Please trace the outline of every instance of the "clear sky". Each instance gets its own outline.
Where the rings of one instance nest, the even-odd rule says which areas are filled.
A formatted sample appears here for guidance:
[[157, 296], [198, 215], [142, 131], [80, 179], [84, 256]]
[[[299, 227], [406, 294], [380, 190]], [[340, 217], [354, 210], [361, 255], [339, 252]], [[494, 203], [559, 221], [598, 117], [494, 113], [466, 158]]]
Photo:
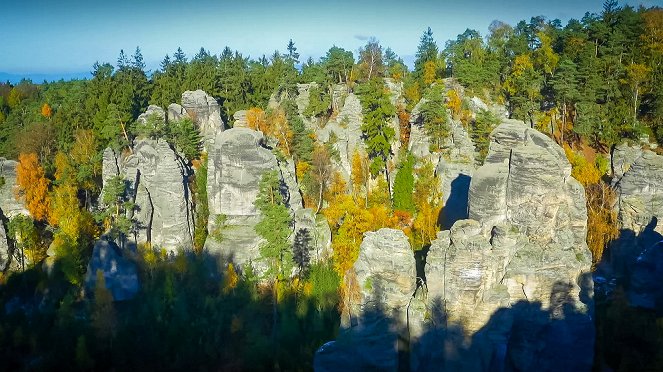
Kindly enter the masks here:
[[[0, 0], [0, 71], [17, 74], [64, 74], [91, 70], [94, 61], [115, 63], [121, 48], [130, 56], [139, 45], [149, 69], [155, 69], [166, 53], [171, 54], [179, 47], [190, 57], [202, 46], [217, 55], [226, 45], [254, 58], [278, 49], [283, 51], [289, 39], [293, 39], [304, 61], [307, 56], [319, 57], [334, 44], [355, 52], [372, 35], [384, 46], [388, 46], [410, 63], [422, 33], [430, 25], [438, 45], [472, 27], [484, 36], [491, 21], [497, 19], [513, 25], [522, 19], [529, 20], [531, 16], [544, 15], [549, 19], [559, 18], [564, 24], [571, 18], [581, 18], [586, 11], [600, 12], [604, 0], [452, 0], [398, 0], [339, 1], [297, 0], [143, 0], [119, 0], [111, 1], [81, 0]], [[629, 4], [660, 5], [663, 0], [631, 0]]]

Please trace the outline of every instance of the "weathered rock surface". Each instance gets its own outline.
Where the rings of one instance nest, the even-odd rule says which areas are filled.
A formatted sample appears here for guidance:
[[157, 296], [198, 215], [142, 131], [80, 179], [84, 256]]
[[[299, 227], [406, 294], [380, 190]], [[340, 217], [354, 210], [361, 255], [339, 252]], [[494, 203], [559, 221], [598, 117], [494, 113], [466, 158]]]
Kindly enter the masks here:
[[4, 185], [0, 189], [0, 207], [8, 218], [12, 217], [19, 214], [29, 215], [29, 212], [25, 208], [24, 204], [19, 200], [16, 199], [16, 167], [18, 163], [16, 161], [3, 158], [0, 158], [0, 175], [4, 180]]
[[325, 143], [331, 142], [333, 136], [337, 137], [334, 146], [338, 151], [340, 156], [340, 162], [336, 165], [348, 180], [351, 173], [351, 161], [355, 150], [363, 150], [365, 147], [362, 138], [362, 134], [361, 127], [363, 119], [361, 103], [358, 96], [353, 93], [349, 93], [345, 98], [344, 103], [337, 117], [331, 120], [322, 128], [317, 129], [316, 134], [319, 140]]
[[[208, 202], [210, 214], [208, 227], [210, 232], [220, 231], [223, 238], [219, 241], [212, 237], [207, 239], [206, 248], [212, 253], [221, 255], [225, 259], [229, 259], [241, 266], [247, 263], [256, 261], [260, 256], [258, 247], [261, 241], [254, 230], [255, 224], [259, 221], [260, 215], [254, 204], [258, 194], [260, 180], [265, 172], [279, 169], [277, 161], [271, 151], [262, 146], [264, 140], [263, 133], [246, 128], [233, 128], [217, 134], [208, 154], [208, 177], [207, 182]], [[220, 215], [224, 220], [223, 226], [218, 225]]]
[[509, 120], [497, 127], [491, 134], [491, 142], [485, 165], [474, 174], [469, 191], [469, 218], [484, 222], [485, 229], [489, 229], [501, 222], [506, 222], [530, 238], [544, 244], [554, 242], [567, 249], [573, 247], [585, 252], [586, 222], [586, 210], [583, 187], [570, 176], [571, 167], [562, 149], [549, 138], [521, 122]]
[[595, 276], [603, 294], [609, 293], [616, 284], [623, 285], [627, 291], [629, 301], [632, 305], [653, 309], [663, 313], [660, 285], [661, 277], [661, 243], [663, 236], [663, 156], [639, 148], [623, 145], [617, 147], [613, 153], [613, 164], [615, 176], [613, 180], [617, 195], [616, 207], [621, 235], [610, 246], [609, 254], [604, 256], [604, 260], [598, 266]]
[[311, 262], [323, 262], [324, 260], [331, 259], [333, 253], [331, 245], [331, 240], [332, 234], [328, 223], [325, 217], [321, 215], [316, 215], [314, 209], [302, 208], [294, 211], [294, 221], [295, 233], [301, 229], [307, 229], [310, 239], [311, 253], [310, 251]]
[[414, 258], [407, 238], [401, 230], [381, 229], [375, 232], [366, 233], [360, 248], [359, 257], [354, 266], [357, 289], [360, 293], [358, 302], [351, 304], [349, 313], [344, 315], [343, 327], [337, 340], [323, 345], [316, 354], [314, 362], [315, 371], [366, 370], [397, 371], [399, 365], [399, 337], [407, 337], [407, 309], [415, 290], [415, 281], [416, 271]]
[[663, 233], [663, 226], [659, 221], [663, 216], [663, 157], [650, 151], [643, 151], [635, 159], [624, 173], [617, 184], [619, 216], [619, 221], [622, 229], [628, 229], [638, 234], [644, 231], [647, 226], [659, 233]]
[[116, 156], [110, 148], [104, 151], [103, 175], [105, 180], [114, 175], [122, 175], [128, 182], [128, 192], [130, 199], [134, 201], [137, 207], [135, 213], [131, 216], [137, 221], [138, 227], [134, 238], [137, 243], [150, 242], [153, 246], [157, 246], [173, 252], [179, 249], [189, 249], [192, 245], [193, 223], [193, 214], [188, 187], [188, 178], [190, 173], [184, 161], [165, 141], [145, 140], [139, 140], [134, 147], [133, 154]]
[[[425, 271], [430, 309], [439, 318], [431, 317], [430, 334], [423, 335], [415, 347], [421, 370], [437, 369], [468, 370], [508, 369], [527, 370], [542, 366], [574, 370], [591, 369], [593, 352], [592, 293], [591, 281], [585, 280], [591, 268], [591, 256], [585, 242], [586, 216], [584, 193], [581, 185], [570, 176], [570, 166], [561, 149], [549, 138], [519, 122], [507, 121], [493, 131], [486, 164], [479, 168], [472, 177], [469, 193], [469, 219], [457, 221], [449, 231], [441, 231], [432, 243], [426, 259]], [[578, 352], [573, 358], [560, 359], [566, 349]], [[472, 337], [470, 347], [461, 346], [468, 341], [462, 336], [463, 332]]]
[[137, 117], [137, 122], [142, 123], [146, 123], [149, 118], [153, 117], [163, 122], [166, 120], [166, 114], [162, 108], [158, 106], [154, 105], [149, 105], [146, 111]]
[[177, 121], [189, 116], [186, 110], [186, 109], [179, 104], [175, 103], [172, 103], [168, 106], [167, 111], [167, 118], [168, 122]]
[[233, 128], [248, 128], [247, 115], [247, 111], [245, 110], [241, 110], [234, 113], [233, 117], [234, 121], [233, 124]]
[[17, 269], [18, 265], [16, 261], [13, 256], [14, 252], [12, 242], [9, 238], [6, 224], [7, 220], [6, 216], [4, 214], [2, 209], [0, 207], [0, 272], [4, 272], [10, 269]]
[[102, 271], [105, 281], [106, 287], [112, 295], [115, 301], [121, 301], [133, 298], [139, 290], [139, 281], [137, 271], [137, 265], [131, 260], [125, 257], [119, 247], [112, 241], [103, 236], [94, 246], [91, 259], [88, 264], [85, 279], [85, 288], [88, 293], [94, 293], [97, 283], [97, 272]]
[[223, 131], [224, 127], [220, 114], [220, 108], [217, 101], [202, 90], [186, 91], [182, 94], [182, 106], [198, 127], [201, 133], [204, 138], [214, 138], [217, 133]]

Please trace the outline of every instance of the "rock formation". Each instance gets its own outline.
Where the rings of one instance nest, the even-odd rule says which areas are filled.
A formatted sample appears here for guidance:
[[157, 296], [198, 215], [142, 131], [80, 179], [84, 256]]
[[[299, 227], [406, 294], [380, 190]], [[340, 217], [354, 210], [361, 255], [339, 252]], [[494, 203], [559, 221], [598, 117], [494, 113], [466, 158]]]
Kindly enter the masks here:
[[16, 161], [3, 158], [0, 158], [0, 176], [2, 180], [4, 180], [3, 184], [0, 188], [0, 207], [8, 218], [10, 218], [18, 214], [30, 215], [21, 201], [16, 199], [16, 167], [18, 163]]
[[[207, 239], [206, 247], [211, 253], [219, 254], [241, 266], [252, 261], [256, 261], [260, 257], [258, 247], [261, 241], [254, 229], [260, 215], [254, 204], [258, 194], [260, 180], [265, 172], [278, 169], [278, 163], [271, 151], [262, 146], [264, 140], [263, 133], [246, 128], [233, 128], [217, 134], [208, 154], [208, 172], [207, 187], [210, 216], [208, 228], [212, 235]], [[215, 232], [219, 232], [224, 237], [215, 239]]]
[[354, 265], [356, 281], [353, 285], [358, 293], [358, 301], [350, 303], [349, 311], [344, 314], [343, 327], [337, 340], [323, 345], [316, 354], [314, 362], [315, 371], [366, 370], [397, 371], [399, 364], [399, 343], [407, 337], [408, 305], [414, 293], [416, 285], [415, 278], [416, 274], [415, 261], [407, 238], [401, 230], [385, 229], [366, 233], [360, 248], [359, 257]]
[[186, 91], [182, 94], [182, 106], [186, 111], [187, 115], [191, 118], [198, 127], [203, 138], [214, 138], [217, 133], [223, 131], [224, 127], [220, 114], [220, 108], [217, 101], [202, 90]]
[[[461, 327], [466, 333], [475, 335], [473, 342], [474, 351], [487, 358], [471, 361], [465, 358], [458, 359], [458, 365], [446, 366], [452, 369], [486, 370], [491, 364], [491, 358], [499, 357], [501, 366], [508, 358], [517, 369], [528, 370], [538, 365], [561, 365], [544, 349], [551, 347], [583, 350], [577, 354], [584, 356], [571, 359], [565, 366], [574, 370], [591, 368], [593, 345], [591, 283], [585, 279], [591, 268], [591, 257], [585, 242], [586, 228], [586, 214], [583, 188], [570, 174], [570, 166], [561, 148], [550, 139], [521, 122], [506, 121], [493, 131], [486, 164], [479, 168], [472, 177], [469, 193], [469, 219], [456, 222], [450, 231], [442, 231], [431, 245], [426, 261], [425, 273], [431, 307], [440, 306], [444, 309], [444, 323]], [[556, 339], [556, 332], [566, 332], [564, 339]], [[493, 351], [506, 349], [506, 354], [496, 356]], [[523, 339], [514, 345], [513, 335]], [[496, 314], [505, 317], [499, 322], [495, 321]], [[431, 346], [423, 342], [421, 348], [428, 350]]]
[[344, 103], [339, 112], [338, 116], [331, 120], [322, 128], [317, 129], [316, 134], [320, 141], [327, 143], [332, 140], [332, 135], [336, 137], [335, 147], [338, 151], [340, 156], [340, 161], [337, 167], [348, 180], [351, 173], [351, 166], [352, 156], [356, 150], [364, 150], [364, 144], [362, 140], [362, 135], [361, 126], [363, 121], [362, 108], [361, 103], [358, 96], [353, 93], [348, 93], [344, 100]]
[[136, 204], [136, 211], [131, 215], [137, 223], [137, 229], [134, 238], [137, 243], [149, 242], [154, 246], [163, 248], [171, 252], [181, 249], [188, 249], [192, 246], [193, 223], [193, 214], [188, 187], [189, 171], [184, 160], [165, 141], [139, 140], [134, 147], [133, 153], [128, 155], [117, 155], [110, 149], [105, 150], [102, 174], [105, 180], [114, 175], [121, 175], [128, 183], [128, 196]]
[[6, 224], [7, 220], [6, 216], [4, 214], [2, 209], [0, 207], [0, 272], [5, 272], [6, 270], [18, 268], [18, 266], [13, 257], [14, 252], [13, 247], [13, 242], [9, 238]]
[[94, 246], [91, 259], [88, 264], [85, 279], [85, 286], [87, 293], [94, 293], [97, 283], [97, 272], [101, 271], [105, 280], [106, 287], [112, 295], [115, 301], [121, 301], [133, 298], [139, 290], [139, 281], [137, 271], [137, 265], [132, 261], [124, 256], [118, 246], [112, 241], [103, 236]]
[[657, 285], [653, 286], [647, 282], [660, 283], [662, 270], [660, 260], [661, 242], [663, 238], [663, 157], [648, 150], [623, 145], [617, 147], [613, 153], [614, 184], [617, 194], [617, 202], [615, 206], [618, 214], [618, 222], [621, 230], [618, 239], [611, 244], [609, 253], [604, 255], [604, 260], [597, 269], [597, 282], [601, 287], [601, 291], [606, 293], [612, 290], [615, 284], [624, 285], [628, 295], [629, 302], [633, 305], [656, 310], [663, 313], [663, 303], [661, 303], [661, 292]]

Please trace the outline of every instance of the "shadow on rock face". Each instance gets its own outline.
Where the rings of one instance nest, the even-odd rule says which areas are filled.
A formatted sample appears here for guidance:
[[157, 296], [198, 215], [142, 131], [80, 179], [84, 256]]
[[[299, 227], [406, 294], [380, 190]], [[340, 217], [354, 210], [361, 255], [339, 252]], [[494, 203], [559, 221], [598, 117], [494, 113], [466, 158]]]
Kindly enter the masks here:
[[451, 183], [450, 193], [448, 198], [440, 213], [438, 222], [443, 230], [447, 230], [451, 228], [456, 221], [468, 218], [468, 199], [471, 177], [465, 174], [459, 174]]

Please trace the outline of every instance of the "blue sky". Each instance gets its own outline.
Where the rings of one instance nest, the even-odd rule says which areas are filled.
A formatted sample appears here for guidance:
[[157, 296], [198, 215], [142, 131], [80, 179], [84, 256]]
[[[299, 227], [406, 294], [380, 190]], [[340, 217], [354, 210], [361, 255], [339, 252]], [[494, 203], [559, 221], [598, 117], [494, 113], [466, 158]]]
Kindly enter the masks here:
[[[412, 59], [422, 32], [430, 26], [439, 45], [472, 27], [485, 35], [491, 21], [497, 19], [511, 24], [541, 14], [550, 19], [560, 18], [564, 23], [570, 18], [581, 18], [586, 11], [600, 12], [603, 0], [544, 0], [538, 1], [516, 0], [461, 0], [445, 1], [400, 0], [364, 1], [272, 0], [205, 0], [193, 1], [119, 0], [102, 2], [91, 0], [0, 0], [0, 71], [15, 74], [63, 74], [90, 71], [94, 61], [115, 63], [121, 48], [131, 56], [137, 45], [141, 47], [148, 68], [155, 69], [166, 53], [171, 54], [180, 46], [191, 57], [201, 46], [217, 54], [227, 45], [253, 57], [271, 53], [276, 49], [283, 51], [290, 37], [294, 40], [303, 61], [307, 56], [319, 57], [334, 44], [356, 52], [369, 36], [374, 36], [385, 46], [389, 46], [407, 61]], [[663, 0], [642, 0], [629, 2], [647, 6], [660, 5]]]

